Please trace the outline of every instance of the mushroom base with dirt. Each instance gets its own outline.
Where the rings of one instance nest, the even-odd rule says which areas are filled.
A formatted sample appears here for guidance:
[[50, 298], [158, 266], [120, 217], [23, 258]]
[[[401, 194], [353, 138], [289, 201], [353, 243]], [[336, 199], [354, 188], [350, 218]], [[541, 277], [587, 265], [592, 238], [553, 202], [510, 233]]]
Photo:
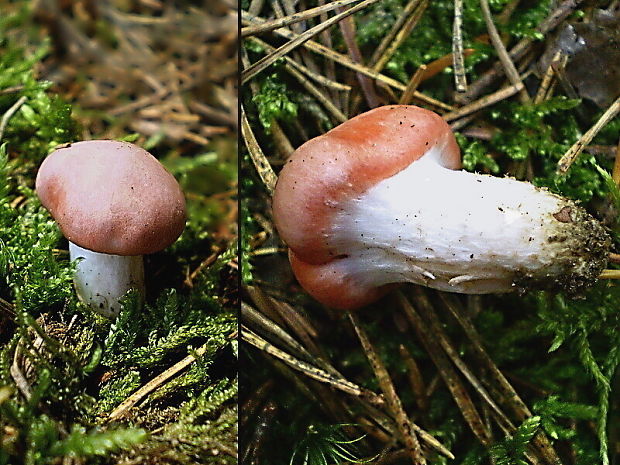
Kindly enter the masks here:
[[[274, 217], [280, 233], [290, 247], [289, 258], [298, 281], [316, 299], [334, 308], [353, 309], [374, 301], [398, 283], [409, 282], [449, 292], [480, 294], [541, 289], [562, 290], [575, 295], [595, 281], [606, 264], [611, 244], [609, 236], [601, 224], [575, 203], [529, 183], [459, 170], [460, 153], [449, 127], [438, 115], [418, 107], [390, 106], [372, 110], [305, 144], [294, 153], [280, 175], [274, 199]], [[313, 198], [294, 211], [290, 207], [290, 197], [298, 201], [309, 194]], [[341, 168], [339, 174], [323, 173], [322, 179], [311, 179], [313, 174], [318, 178], [327, 166]], [[391, 172], [386, 166], [396, 160]], [[376, 176], [377, 171], [385, 171], [387, 175]], [[336, 149], [332, 154], [325, 148], [329, 146]]]
[[[339, 274], [340, 292], [356, 294], [362, 289], [368, 290], [392, 283], [409, 282], [444, 291], [469, 294], [499, 293], [532, 289], [560, 290], [575, 294], [592, 284], [606, 265], [610, 244], [608, 236], [600, 224], [575, 203], [525, 182], [447, 169], [425, 159], [416, 162], [409, 168], [376, 186], [363, 196], [341, 204], [330, 232], [329, 246], [339, 251], [339, 257], [325, 264], [306, 266], [303, 274], [298, 276], [301, 283], [318, 280], [335, 273]], [[410, 198], [425, 198], [425, 202], [410, 202]]]

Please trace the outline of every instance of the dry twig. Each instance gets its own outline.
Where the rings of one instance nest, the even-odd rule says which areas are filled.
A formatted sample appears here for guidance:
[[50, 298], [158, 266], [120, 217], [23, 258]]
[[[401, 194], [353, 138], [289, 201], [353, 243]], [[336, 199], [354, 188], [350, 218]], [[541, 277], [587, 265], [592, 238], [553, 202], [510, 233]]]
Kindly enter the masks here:
[[455, 0], [454, 3], [453, 38], [452, 45], [453, 61], [455, 81], [455, 87], [457, 92], [467, 92], [467, 82], [465, 72], [463, 49], [462, 24], [463, 0]]
[[521, 86], [520, 93], [522, 103], [529, 102], [530, 98], [523, 84], [516, 68], [509, 55], [493, 22], [488, 0], [480, 0], [480, 4], [487, 29], [491, 41], [498, 54], [500, 61], [509, 80], [513, 86]]
[[2, 140], [4, 132], [8, 123], [10, 119], [19, 109], [27, 100], [27, 96], [22, 96], [6, 111], [0, 120], [0, 141]]
[[360, 1], [361, 0], [335, 0], [335, 1], [300, 12], [283, 17], [264, 22], [260, 25], [241, 28], [240, 34], [241, 38], [259, 34], [306, 20], [341, 7]]
[[563, 53], [559, 50], [554, 56], [546, 70], [544, 74], [534, 100], [534, 104], [538, 104], [551, 96], [549, 92], [552, 81], [554, 74], [554, 69], [552, 65], [555, 62], [559, 62]]
[[254, 135], [243, 108], [242, 107], [241, 114], [242, 121], [241, 128], [241, 133], [253, 163], [269, 195], [273, 194], [277, 180], [278, 179], [261, 149]]
[[366, 399], [372, 404], [377, 405], [381, 405], [385, 402], [380, 396], [357, 385], [344, 379], [337, 378], [322, 370], [298, 359], [280, 350], [254, 333], [248, 328], [242, 325], [242, 339], [257, 348], [281, 360], [293, 368], [318, 381], [326, 383], [337, 389], [354, 396]]
[[397, 426], [411, 458], [414, 464], [418, 464], [423, 465], [427, 463], [422, 453], [418, 439], [412, 427], [411, 423], [404, 410], [400, 399], [397, 394], [394, 386], [385, 367], [376, 353], [365, 332], [361, 326], [356, 315], [352, 313], [348, 313], [349, 318], [361, 343], [367, 358], [370, 363], [384, 395], [388, 406], [395, 418]]
[[[367, 67], [353, 61], [349, 57], [336, 52], [329, 48], [311, 40], [302, 43], [304, 47], [356, 72], [359, 72], [382, 83], [401, 91], [405, 90], [406, 86], [398, 81], [375, 71]], [[418, 100], [440, 110], [447, 111], [452, 111], [454, 107], [415, 90], [413, 97]], [[273, 31], [277, 34], [288, 39], [293, 39], [298, 35], [284, 27]], [[250, 24], [253, 23], [261, 23], [263, 20], [252, 16], [248, 13], [242, 11], [242, 22]]]
[[108, 416], [106, 421], [111, 422], [119, 419], [126, 415], [129, 411], [132, 408], [141, 400], [160, 386], [175, 376], [194, 362], [197, 358], [201, 356], [207, 351], [209, 344], [207, 343], [194, 351], [194, 353], [187, 356], [148, 382], [131, 395], [114, 409]]
[[481, 443], [487, 446], [492, 443], [492, 438], [474, 404], [471, 398], [457, 375], [451, 366], [449, 361], [436, 341], [430, 337], [431, 332], [427, 326], [406, 297], [399, 291], [398, 299], [404, 311], [406, 316], [413, 326], [417, 336], [424, 346], [429, 355], [437, 367], [440, 374], [451, 393], [465, 420], [470, 427], [472, 431]]
[[448, 121], [452, 121], [463, 117], [508, 98], [514, 95], [523, 88], [523, 83], [518, 83], [520, 84], [510, 86], [499, 90], [480, 99], [442, 116]]
[[[429, 2], [428, 0], [412, 0], [415, 7], [411, 13], [406, 16], [402, 25], [397, 30], [396, 25], [392, 30], [396, 32], [393, 38], [384, 51], [379, 55], [372, 67], [375, 71], [379, 72], [384, 69], [385, 66], [398, 48], [411, 33], [421, 18], [427, 7]], [[389, 33], [386, 38], [390, 37]]]
[[420, 65], [420, 66], [413, 75], [410, 80], [408, 84], [399, 101], [399, 104], [409, 104], [414, 95], [415, 91], [422, 80], [427, 69], [426, 65]]
[[620, 279], [620, 270], [610, 269], [604, 269], [599, 276], [599, 279]]
[[[438, 293], [445, 306], [455, 318], [462, 328], [469, 339], [476, 355], [483, 364], [494, 382], [497, 390], [504, 396], [504, 400], [515, 414], [519, 421], [523, 421], [533, 415], [513, 387], [495, 364], [484, 348], [481, 338], [471, 320], [459, 309], [453, 296], [449, 296], [445, 293]], [[539, 433], [534, 438], [534, 443], [538, 449], [540, 454], [549, 465], [560, 465], [561, 461], [549, 440], [543, 433]]]
[[585, 146], [589, 144], [602, 128], [615, 118], [620, 111], [620, 97], [618, 97], [610, 106], [593, 126], [567, 151], [558, 162], [558, 174], [565, 174], [576, 159], [583, 150]]
[[241, 83], [242, 85], [272, 64], [278, 59], [290, 52], [319, 33], [354, 13], [363, 9], [380, 0], [364, 0], [363, 2], [343, 12], [336, 15], [324, 22], [300, 34], [273, 52], [254, 63], [249, 67], [241, 72]]
[[252, 323], [270, 334], [271, 334], [284, 343], [291, 349], [296, 352], [301, 356], [314, 363], [316, 363], [316, 361], [310, 353], [281, 327], [244, 302], [241, 302], [241, 316], [245, 323]]
[[616, 184], [620, 186], [620, 139], [616, 147], [616, 151], [615, 156], [613, 169], [612, 174], [612, 178]]
[[[458, 96], [458, 100], [463, 103], [470, 102], [481, 94], [502, 75], [505, 70], [501, 62], [498, 62], [475, 81], [470, 84], [467, 92]], [[546, 35], [565, 20], [583, 0], [565, 0], [555, 9], [554, 9], [536, 29], [540, 34]], [[532, 46], [533, 42], [531, 39], [521, 39], [508, 53], [513, 62], [516, 62], [525, 56]]]

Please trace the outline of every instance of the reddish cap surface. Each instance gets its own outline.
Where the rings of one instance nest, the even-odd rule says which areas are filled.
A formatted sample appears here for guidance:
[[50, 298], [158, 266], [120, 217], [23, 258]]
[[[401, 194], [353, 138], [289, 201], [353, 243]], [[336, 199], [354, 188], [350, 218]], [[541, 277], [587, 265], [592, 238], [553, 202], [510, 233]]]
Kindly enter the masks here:
[[[281, 236], [292, 251], [290, 255], [294, 270], [302, 286], [319, 301], [336, 308], [355, 308], [378, 298], [382, 293], [377, 288], [367, 289], [356, 288], [356, 284], [339, 275], [334, 262], [340, 260], [339, 251], [329, 247], [329, 236], [333, 218], [343, 202], [358, 197], [381, 181], [400, 172], [435, 147], [441, 154], [438, 162], [448, 169], [459, 169], [461, 162], [460, 151], [450, 127], [438, 114], [416, 106], [394, 105], [380, 107], [359, 115], [324, 134], [305, 143], [294, 152], [280, 173], [273, 199], [274, 222]], [[331, 273], [332, 279], [326, 278]]]
[[397, 285], [391, 284], [375, 287], [362, 286], [347, 277], [342, 266], [342, 260], [335, 259], [323, 264], [315, 265], [299, 260], [289, 248], [289, 258], [292, 269], [300, 285], [318, 301], [333, 308], [347, 310], [363, 307], [377, 300]]
[[42, 203], [56, 220], [66, 238], [81, 247], [97, 252], [118, 255], [140, 255], [157, 252], [172, 244], [182, 232], [185, 226], [186, 214], [184, 196], [176, 180], [151, 154], [134, 144], [109, 140], [75, 142], [62, 147], [49, 155], [40, 166], [36, 181], [36, 191]]

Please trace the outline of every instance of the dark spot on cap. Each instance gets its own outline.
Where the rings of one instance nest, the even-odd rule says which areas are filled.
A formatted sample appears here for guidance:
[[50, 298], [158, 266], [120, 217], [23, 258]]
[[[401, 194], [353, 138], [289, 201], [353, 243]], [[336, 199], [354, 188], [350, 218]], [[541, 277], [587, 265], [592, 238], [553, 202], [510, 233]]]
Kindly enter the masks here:
[[560, 222], [565, 223], [571, 223], [572, 221], [571, 215], [570, 215], [572, 210], [570, 206], [565, 206], [558, 212], [554, 214], [553, 215], [554, 218]]

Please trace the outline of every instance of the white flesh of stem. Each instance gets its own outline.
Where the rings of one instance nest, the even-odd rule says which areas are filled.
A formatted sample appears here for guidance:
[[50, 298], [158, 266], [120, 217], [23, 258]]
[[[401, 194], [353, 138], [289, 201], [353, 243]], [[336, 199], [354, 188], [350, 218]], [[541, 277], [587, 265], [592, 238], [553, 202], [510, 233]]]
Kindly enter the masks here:
[[106, 316], [117, 316], [120, 310], [119, 299], [132, 289], [136, 290], [142, 299], [144, 295], [144, 269], [142, 256], [122, 256], [98, 253], [80, 247], [69, 241], [70, 260], [78, 260], [74, 282], [78, 296], [86, 304], [90, 306], [93, 310]]
[[[515, 281], [521, 278], [540, 280], [563, 273], [588, 268], [589, 257], [580, 255], [590, 233], [579, 230], [583, 221], [592, 229], [593, 220], [572, 202], [525, 182], [444, 168], [436, 163], [439, 153], [431, 149], [426, 156], [392, 177], [381, 182], [360, 197], [340, 204], [329, 242], [330, 247], [342, 254], [340, 268], [362, 285], [373, 286], [396, 282], [411, 282], [450, 292], [471, 293], [507, 292], [515, 288]], [[601, 226], [594, 226], [595, 232], [603, 235]]]

